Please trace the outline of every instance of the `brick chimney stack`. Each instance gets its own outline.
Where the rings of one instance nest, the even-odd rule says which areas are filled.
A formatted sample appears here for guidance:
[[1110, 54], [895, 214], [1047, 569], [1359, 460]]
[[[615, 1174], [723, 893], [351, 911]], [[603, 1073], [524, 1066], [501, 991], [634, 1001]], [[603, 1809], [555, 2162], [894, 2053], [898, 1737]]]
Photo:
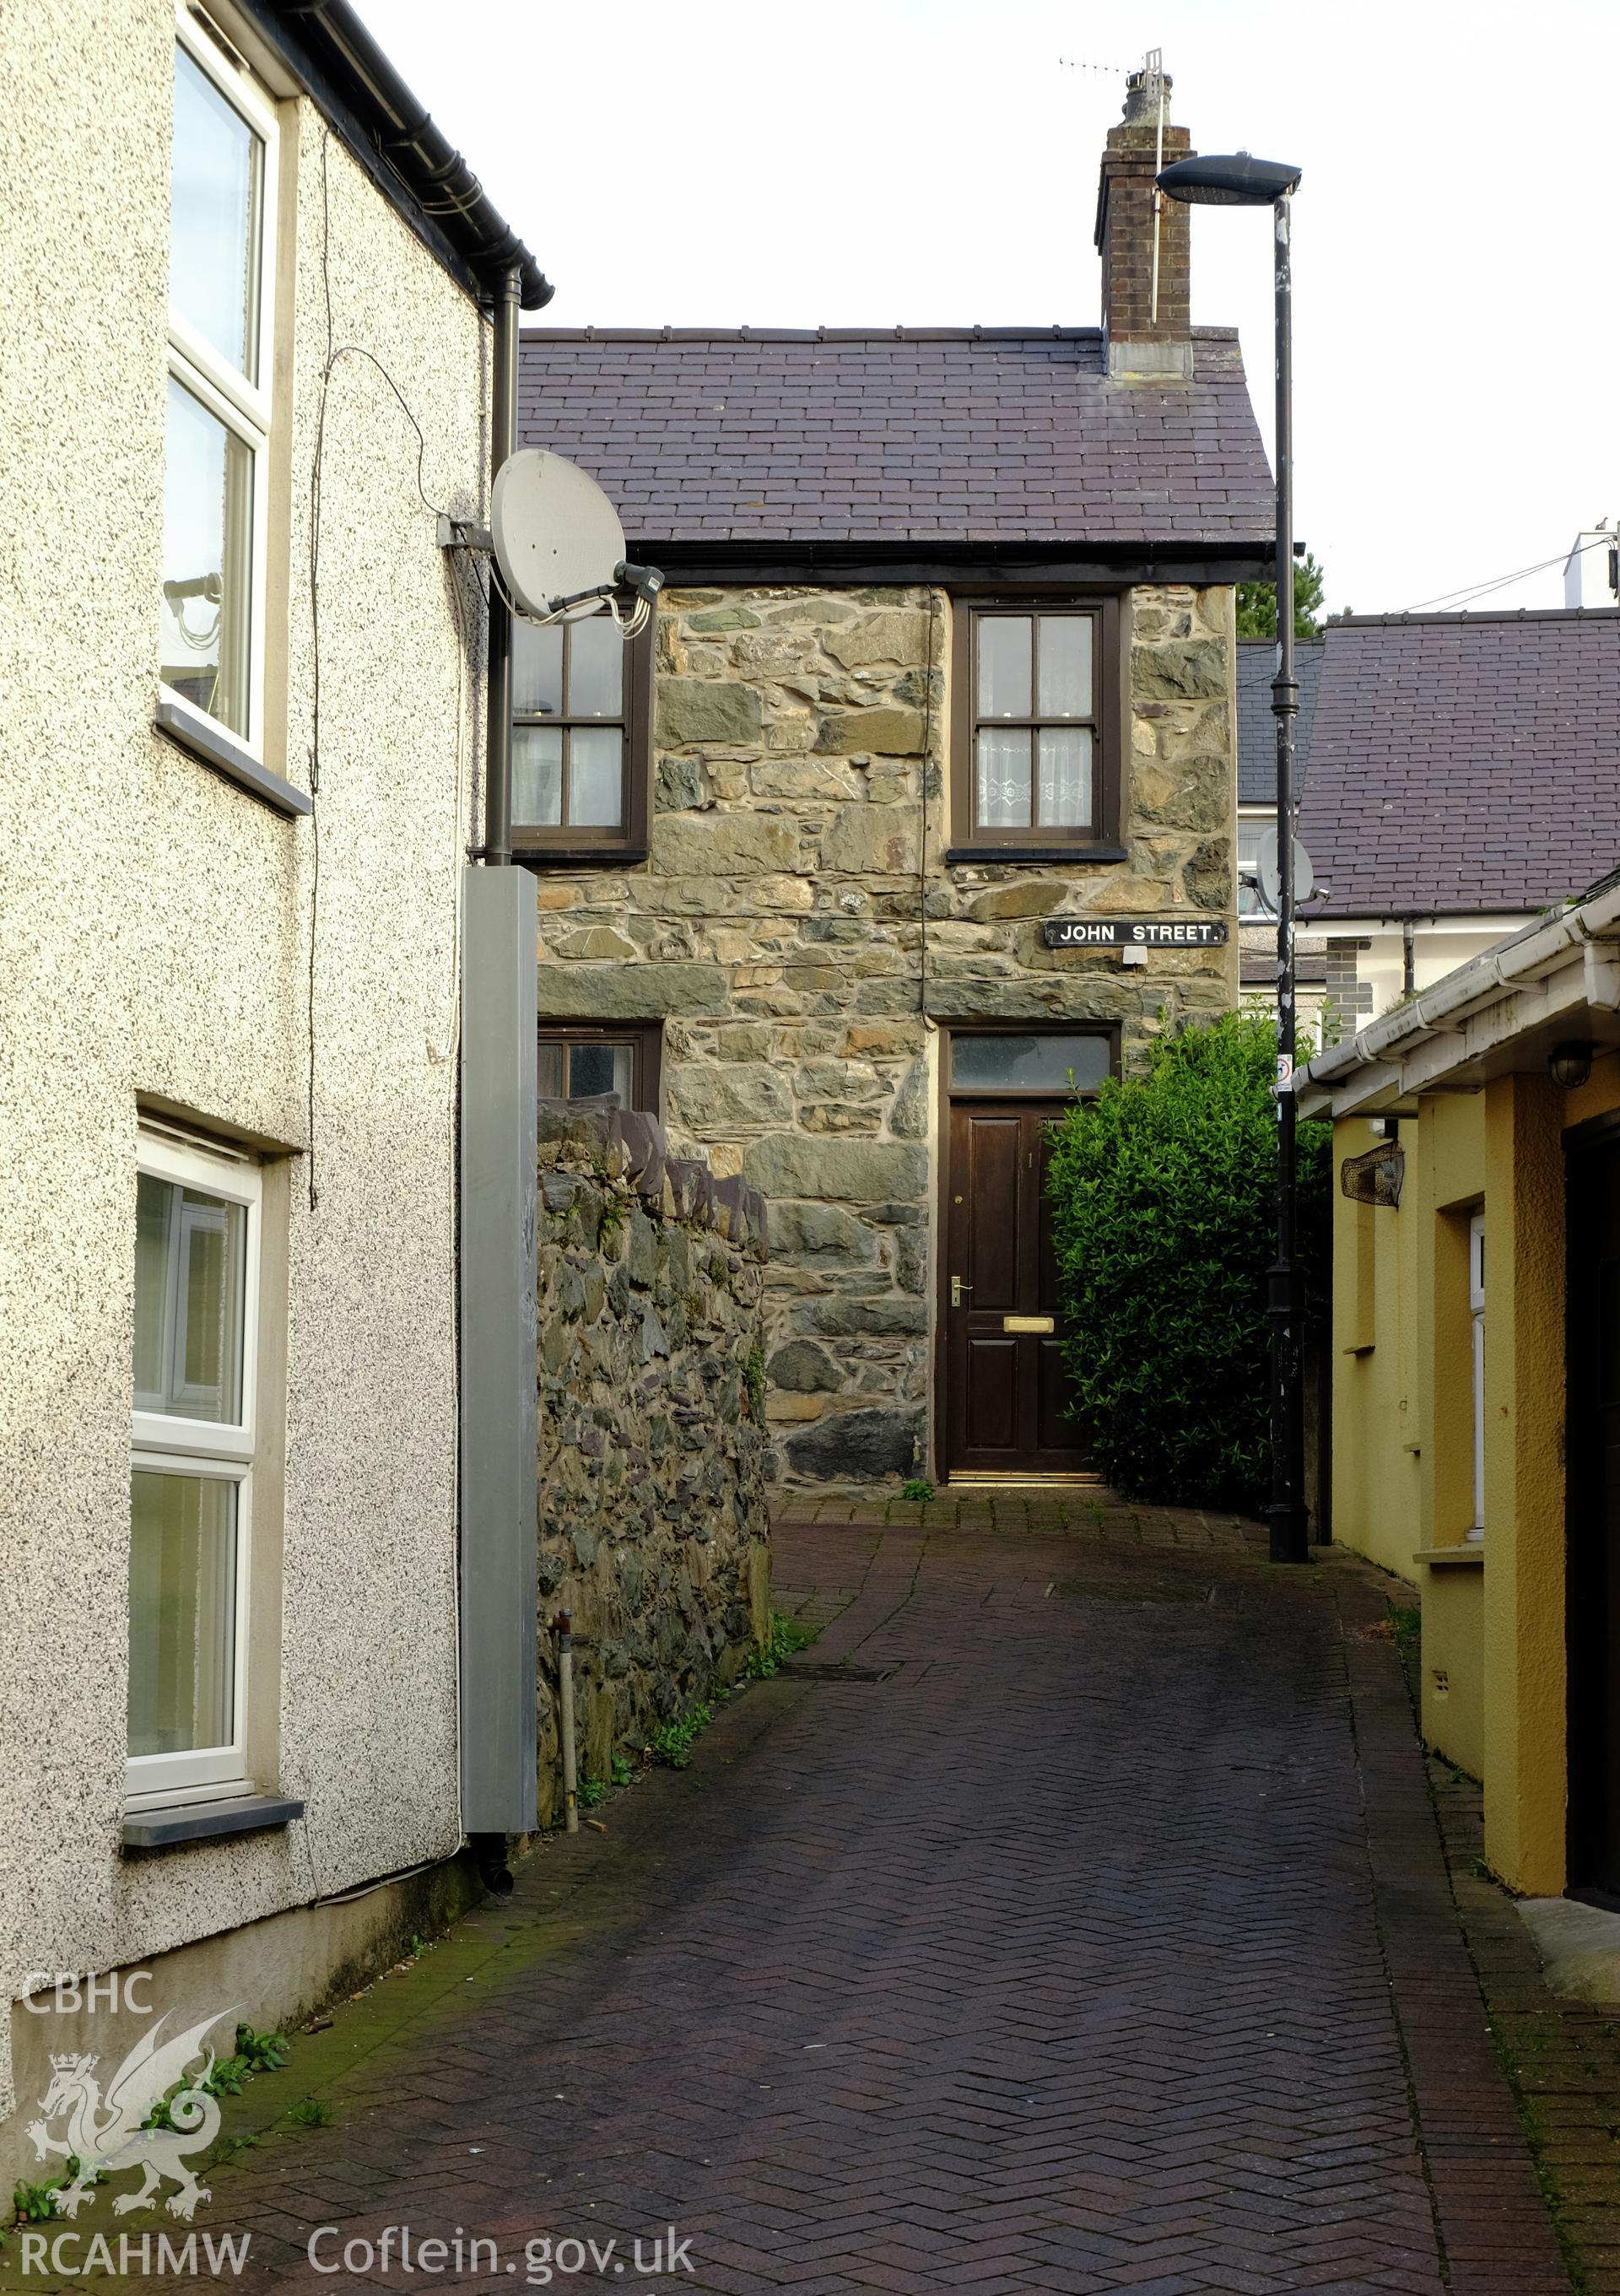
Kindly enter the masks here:
[[1190, 156], [1188, 131], [1168, 124], [1171, 78], [1145, 70], [1130, 74], [1122, 121], [1109, 131], [1100, 169], [1095, 239], [1102, 258], [1102, 323], [1108, 340], [1108, 372], [1111, 379], [1190, 380], [1190, 209], [1183, 202], [1166, 199], [1159, 203], [1157, 306], [1153, 295], [1155, 217], [1154, 178], [1158, 160], [1160, 106], [1165, 111], [1161, 164]]

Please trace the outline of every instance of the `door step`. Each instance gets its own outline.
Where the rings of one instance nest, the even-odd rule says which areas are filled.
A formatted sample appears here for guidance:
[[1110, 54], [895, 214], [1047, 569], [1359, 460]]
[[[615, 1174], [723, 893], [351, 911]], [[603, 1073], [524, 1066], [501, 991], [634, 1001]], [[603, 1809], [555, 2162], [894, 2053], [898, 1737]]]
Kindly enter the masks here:
[[1106, 1488], [1101, 1477], [1094, 1472], [1054, 1473], [1040, 1475], [1002, 1474], [959, 1471], [952, 1473], [943, 1488], [945, 1491], [981, 1488], [1035, 1491], [1081, 1488], [1099, 1491]]

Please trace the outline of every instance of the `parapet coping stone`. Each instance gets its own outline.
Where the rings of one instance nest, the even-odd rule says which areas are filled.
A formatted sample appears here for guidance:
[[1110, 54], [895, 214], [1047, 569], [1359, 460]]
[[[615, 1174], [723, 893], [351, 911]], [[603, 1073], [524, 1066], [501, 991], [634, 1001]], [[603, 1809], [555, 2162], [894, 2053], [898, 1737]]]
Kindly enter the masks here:
[[577, 1151], [609, 1180], [622, 1183], [655, 1214], [703, 1226], [757, 1260], [768, 1258], [768, 1209], [765, 1196], [739, 1176], [716, 1178], [706, 1159], [673, 1156], [662, 1124], [648, 1112], [623, 1108], [615, 1094], [585, 1099], [539, 1101], [536, 1128], [539, 1164], [545, 1168], [563, 1160], [566, 1150]]

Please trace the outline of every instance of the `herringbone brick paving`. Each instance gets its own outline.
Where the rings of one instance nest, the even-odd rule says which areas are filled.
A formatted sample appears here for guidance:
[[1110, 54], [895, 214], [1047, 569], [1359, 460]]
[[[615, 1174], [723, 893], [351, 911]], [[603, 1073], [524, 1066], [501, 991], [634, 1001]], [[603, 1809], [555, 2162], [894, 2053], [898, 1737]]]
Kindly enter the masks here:
[[603, 1807], [606, 1833], [545, 1845], [522, 1867], [517, 1892], [401, 1979], [393, 2026], [329, 2085], [336, 2125], [281, 2134], [215, 2177], [209, 2225], [254, 2232], [247, 2285], [421, 2286], [395, 2266], [314, 2280], [305, 2246], [315, 2225], [375, 2243], [385, 2226], [497, 2240], [500, 2266], [438, 2283], [492, 2290], [525, 2283], [524, 2243], [544, 2234], [627, 2241], [674, 2224], [692, 2265], [658, 2285], [833, 2296], [865, 2292], [1397, 2292], [1530, 2296], [1569, 2287], [1458, 1926], [1394, 1645], [1372, 1634], [1384, 1597], [1356, 1566], [1273, 1571], [1240, 1524], [1068, 1495], [1060, 1503], [789, 1504], [778, 1521], [778, 1599], [830, 1624], [798, 1667], [859, 1669], [849, 1679], [790, 1675], [732, 1702], [683, 1774], [659, 1775]]

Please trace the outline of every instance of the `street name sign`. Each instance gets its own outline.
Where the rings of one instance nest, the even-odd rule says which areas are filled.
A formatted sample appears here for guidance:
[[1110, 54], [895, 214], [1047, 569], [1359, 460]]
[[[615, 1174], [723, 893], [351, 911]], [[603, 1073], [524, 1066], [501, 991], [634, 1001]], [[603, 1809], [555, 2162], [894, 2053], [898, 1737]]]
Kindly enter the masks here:
[[1228, 924], [1221, 920], [1099, 920], [1077, 916], [1056, 916], [1042, 920], [1042, 942], [1047, 948], [1128, 947], [1163, 949], [1217, 947], [1227, 944]]

